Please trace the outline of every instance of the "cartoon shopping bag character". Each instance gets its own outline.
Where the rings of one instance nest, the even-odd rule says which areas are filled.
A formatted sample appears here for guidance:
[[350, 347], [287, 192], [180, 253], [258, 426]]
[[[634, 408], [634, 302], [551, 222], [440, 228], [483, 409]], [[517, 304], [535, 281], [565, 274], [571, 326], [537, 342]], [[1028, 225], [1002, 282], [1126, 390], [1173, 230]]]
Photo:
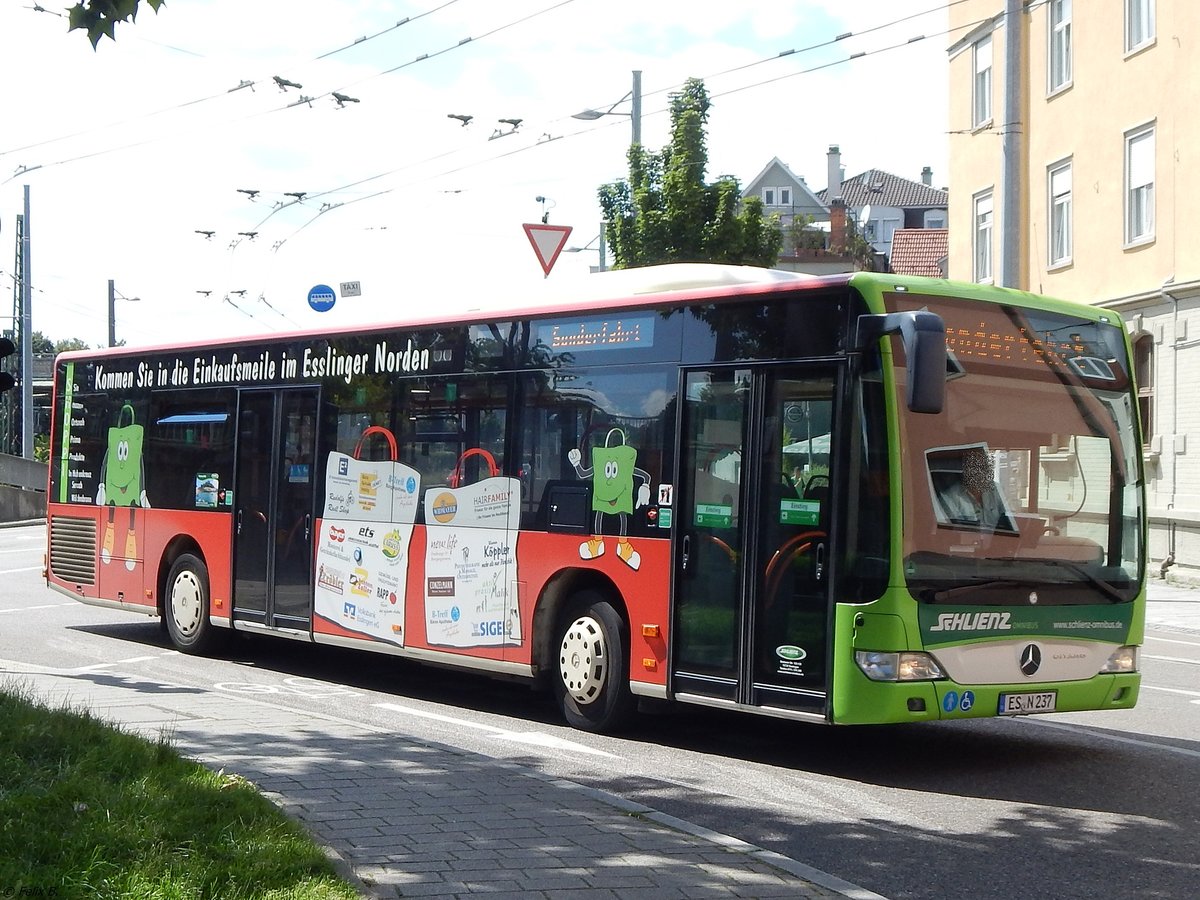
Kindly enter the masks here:
[[[624, 431], [614, 427], [607, 434], [604, 446], [592, 447], [590, 468], [581, 466], [582, 454], [576, 447], [569, 451], [568, 458], [579, 478], [592, 478], [592, 507], [594, 515], [592, 537], [580, 545], [579, 551], [581, 559], [596, 559], [605, 553], [602, 532], [605, 516], [618, 516], [617, 557], [636, 571], [640, 566], [640, 555], [628, 541], [628, 518], [634, 509], [648, 505], [650, 500], [650, 475], [636, 466], [636, 449], [626, 443]], [[621, 441], [620, 445], [610, 445], [614, 434], [618, 435]], [[637, 489], [635, 502], [635, 476], [642, 482]]]
[[[136, 566], [137, 545], [134, 528], [136, 507], [150, 508], [144, 487], [145, 475], [143, 457], [143, 427], [135, 423], [134, 408], [127, 403], [121, 407], [117, 425], [108, 429], [108, 446], [102, 462], [96, 504], [109, 507], [101, 550], [102, 563], [107, 564], [111, 561], [115, 538], [114, 531], [115, 507], [129, 507], [129, 516], [125, 547], [125, 565], [131, 572]], [[123, 424], [128, 411], [128, 424]]]

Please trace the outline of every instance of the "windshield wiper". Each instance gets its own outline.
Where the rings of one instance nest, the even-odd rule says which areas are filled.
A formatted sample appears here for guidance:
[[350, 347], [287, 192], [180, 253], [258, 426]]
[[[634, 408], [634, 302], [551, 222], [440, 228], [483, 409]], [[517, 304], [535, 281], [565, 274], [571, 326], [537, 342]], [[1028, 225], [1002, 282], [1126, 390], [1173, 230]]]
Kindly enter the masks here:
[[1037, 587], [1043, 583], [1026, 578], [1019, 579], [1011, 578], [1000, 579], [989, 578], [958, 585], [958, 586], [934, 592], [931, 597], [935, 603], [951, 600], [956, 597], [983, 589], [1003, 587]]
[[1082, 566], [1069, 561], [1057, 559], [1043, 559], [1038, 561], [1048, 565], [1066, 569], [1080, 576], [1089, 584], [1095, 587], [1108, 597], [1111, 602], [1118, 603], [1125, 602], [1126, 598], [1111, 584], [1101, 579]]

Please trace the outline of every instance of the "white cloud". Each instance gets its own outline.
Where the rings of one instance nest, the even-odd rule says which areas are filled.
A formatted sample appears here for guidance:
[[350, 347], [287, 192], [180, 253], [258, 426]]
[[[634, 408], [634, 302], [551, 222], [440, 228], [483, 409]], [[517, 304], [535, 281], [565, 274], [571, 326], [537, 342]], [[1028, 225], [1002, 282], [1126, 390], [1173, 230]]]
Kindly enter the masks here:
[[[708, 131], [711, 177], [729, 173], [748, 181], [776, 154], [817, 189], [824, 186], [826, 147], [838, 143], [849, 174], [874, 166], [914, 179], [925, 164], [945, 173], [945, 36], [878, 53], [917, 34], [944, 30], [945, 12], [813, 50], [804, 48], [932, 7], [929, 0], [780, 4], [774, 0], [569, 3], [540, 15], [554, 0], [462, 0], [421, 18], [440, 4], [352, 0], [180, 0], [141, 16], [93, 52], [81, 32], [67, 34], [65, 19], [13, 3], [0, 7], [0, 110], [0, 270], [11, 273], [13, 222], [30, 185], [35, 329], [102, 344], [107, 332], [107, 279], [139, 302], [117, 301], [117, 335], [137, 344], [398, 317], [435, 308], [478, 306], [540, 286], [545, 280], [520, 225], [549, 211], [551, 223], [573, 225], [572, 246], [586, 246], [600, 229], [596, 187], [623, 175], [631, 120], [619, 114], [590, 123], [570, 118], [579, 109], [610, 107], [631, 89], [631, 70], [643, 71], [643, 143], [657, 149], [668, 139], [667, 94], [689, 76], [703, 77], [714, 100]], [[330, 314], [313, 313], [304, 300], [312, 284], [361, 280], [362, 299], [341, 299]], [[595, 250], [563, 254], [548, 282], [565, 279], [598, 261]], [[389, 28], [407, 16], [413, 21], [322, 60], [317, 56]], [[510, 116], [525, 120], [516, 134], [488, 140]], [[320, 195], [276, 210], [288, 190]], [[327, 92], [336, 89], [360, 100], [339, 109]], [[270, 79], [276, 73], [305, 86], [283, 92]], [[868, 56], [808, 73], [862, 50]], [[464, 129], [448, 113], [476, 116]], [[255, 203], [237, 188], [262, 190]], [[231, 92], [245, 78], [256, 87]]]

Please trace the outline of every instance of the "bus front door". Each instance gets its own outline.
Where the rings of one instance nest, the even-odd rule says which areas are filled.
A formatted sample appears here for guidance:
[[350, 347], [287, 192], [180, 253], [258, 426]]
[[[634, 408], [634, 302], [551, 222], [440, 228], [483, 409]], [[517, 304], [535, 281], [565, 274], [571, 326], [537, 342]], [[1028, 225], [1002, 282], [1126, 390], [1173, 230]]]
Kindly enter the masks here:
[[235, 502], [234, 619], [245, 624], [310, 632], [313, 602], [312, 562], [314, 495], [318, 400], [315, 389], [244, 391], [240, 401]]
[[825, 713], [830, 543], [830, 487], [835, 482], [831, 450], [837, 372], [832, 366], [790, 366], [783, 368], [724, 368], [685, 372], [675, 570], [675, 599], [672, 689], [678, 694], [702, 697], [722, 703], [787, 709], [814, 714]]

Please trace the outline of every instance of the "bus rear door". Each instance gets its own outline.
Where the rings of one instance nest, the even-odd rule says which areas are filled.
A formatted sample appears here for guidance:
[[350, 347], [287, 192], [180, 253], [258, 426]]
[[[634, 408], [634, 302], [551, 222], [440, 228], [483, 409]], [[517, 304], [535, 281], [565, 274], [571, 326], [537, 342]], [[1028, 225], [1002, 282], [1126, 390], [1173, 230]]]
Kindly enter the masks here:
[[234, 620], [245, 625], [310, 632], [313, 600], [312, 577], [312, 536], [314, 509], [314, 482], [322, 474], [315, 471], [318, 400], [318, 391], [307, 389], [243, 391], [240, 398], [235, 501]]
[[790, 365], [786, 367], [725, 367], [685, 372], [675, 554], [675, 598], [672, 691], [711, 703], [780, 708], [824, 716], [826, 704], [826, 664], [829, 620], [830, 486], [836, 482], [832, 450], [838, 370], [831, 365]]

